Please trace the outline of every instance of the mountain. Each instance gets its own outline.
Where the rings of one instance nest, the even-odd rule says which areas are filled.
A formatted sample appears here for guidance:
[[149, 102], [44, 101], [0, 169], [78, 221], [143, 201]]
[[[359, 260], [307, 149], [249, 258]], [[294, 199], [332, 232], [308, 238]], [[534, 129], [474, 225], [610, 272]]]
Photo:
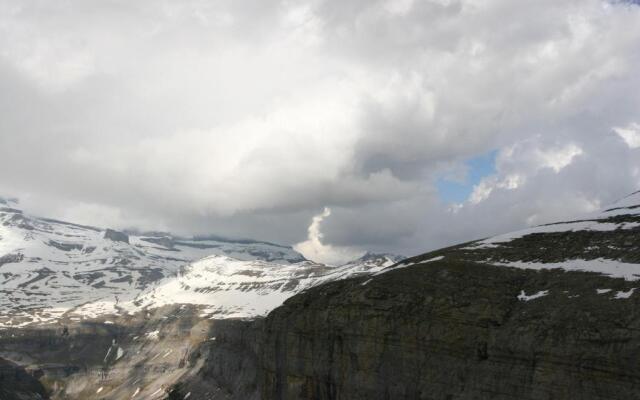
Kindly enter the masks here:
[[0, 204], [0, 295], [0, 325], [12, 325], [53, 320], [63, 313], [77, 306], [101, 300], [115, 303], [117, 298], [121, 301], [130, 300], [154, 283], [177, 273], [181, 267], [192, 261], [215, 254], [222, 255], [243, 261], [266, 260], [288, 265], [307, 261], [291, 248], [263, 242], [247, 241], [234, 242], [229, 240], [204, 238], [190, 239], [175, 237], [168, 235], [129, 235], [109, 229], [104, 229], [31, 216], [19, 209], [16, 201], [1, 199]]
[[460, 245], [413, 257], [371, 276], [329, 283], [309, 290], [288, 300], [265, 319], [262, 331], [264, 335], [259, 353], [261, 375], [257, 379], [262, 399], [390, 399], [621, 399], [640, 398], [640, 373], [637, 369], [640, 347], [640, 192], [636, 192], [602, 211], [580, 219], [544, 225]]
[[[176, 399], [196, 398], [249, 400], [294, 399], [500, 399], [631, 399], [640, 397], [640, 282], [640, 191], [600, 211], [576, 220], [558, 222], [453, 246], [402, 260], [390, 255], [368, 254], [343, 266], [333, 267], [302, 260], [269, 244], [215, 242], [228, 252], [214, 252], [196, 261], [186, 261], [193, 247], [178, 243], [201, 243], [198, 239], [184, 240], [161, 235], [128, 235], [128, 243], [121, 234], [32, 218], [16, 211], [4, 211], [2, 228], [17, 237], [20, 251], [5, 252], [9, 260], [0, 270], [42, 268], [46, 265], [26, 243], [28, 233], [36, 230], [37, 248], [49, 248], [47, 240], [73, 244], [95, 232], [96, 247], [115, 258], [138, 249], [136, 265], [143, 269], [146, 257], [172, 266], [156, 280], [136, 286], [133, 272], [128, 294], [105, 291], [106, 297], [83, 302], [71, 302], [54, 323], [8, 324], [0, 332], [0, 356], [17, 369], [37, 378], [52, 399]], [[63, 263], [59, 270], [84, 267], [71, 261], [83, 254], [79, 249], [65, 251], [52, 247]], [[74, 229], [66, 241], [45, 229], [35, 228], [38, 223], [54, 224], [55, 230]], [[243, 246], [264, 246], [275, 254], [258, 258]], [[8, 306], [1, 315], [25, 311]], [[165, 254], [182, 254], [173, 265]], [[210, 245], [216, 238], [199, 238]]]
[[394, 263], [389, 255], [370, 255], [338, 267], [334, 267], [307, 261], [286, 265], [279, 264], [262, 260], [244, 261], [217, 255], [208, 257], [184, 267], [178, 275], [164, 280], [138, 296], [133, 302], [134, 307], [128, 309], [154, 308], [170, 304], [195, 304], [205, 306], [202, 311], [203, 315], [216, 318], [252, 318], [265, 315], [295, 294], [309, 288], [326, 282], [375, 273]]
[[[234, 333], [244, 323], [236, 320], [258, 320], [291, 296], [325, 282], [373, 274], [394, 263], [399, 258], [386, 254], [368, 254], [343, 266], [330, 266], [309, 261], [289, 247], [246, 239], [232, 240], [215, 236], [183, 238], [164, 233], [143, 233], [123, 232], [31, 216], [21, 210], [17, 201], [0, 199], [0, 359], [6, 366], [1, 372], [20, 377], [25, 384], [2, 394], [8, 398], [45, 398], [47, 394], [54, 398], [122, 398], [171, 396], [170, 389], [178, 382], [199, 376], [206, 355], [211, 355], [206, 345], [229, 330]], [[242, 351], [235, 347], [233, 352], [225, 353], [226, 361], [236, 362]], [[210, 381], [200, 385], [210, 389]], [[191, 365], [192, 358], [200, 361]]]
[[367, 252], [362, 256], [343, 265], [344, 266], [350, 265], [353, 266], [362, 266], [370, 268], [384, 268], [393, 265], [406, 258], [406, 257], [400, 255], [388, 253], [379, 253]]
[[0, 358], [0, 399], [5, 400], [46, 399], [48, 399], [44, 386], [32, 375], [16, 364]]
[[190, 238], [183, 238], [164, 233], [134, 234], [31, 216], [20, 210], [16, 200], [0, 199], [0, 326], [11, 327], [58, 321], [62, 317], [78, 319], [135, 312], [142, 309], [182, 303], [202, 305], [204, 314], [218, 318], [248, 318], [264, 315], [293, 294], [319, 283], [377, 271], [392, 262], [389, 255], [369, 255], [343, 266], [333, 267], [309, 261], [291, 248], [271, 243], [244, 239], [232, 240], [214, 236]]

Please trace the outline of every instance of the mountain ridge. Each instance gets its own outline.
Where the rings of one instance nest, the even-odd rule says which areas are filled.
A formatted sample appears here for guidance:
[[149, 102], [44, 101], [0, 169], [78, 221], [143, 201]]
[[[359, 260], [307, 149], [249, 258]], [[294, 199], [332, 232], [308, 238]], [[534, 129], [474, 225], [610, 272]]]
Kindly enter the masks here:
[[[171, 289], [172, 295], [210, 309], [216, 301], [227, 302], [220, 289], [228, 289], [229, 279], [236, 279], [238, 294], [235, 298], [242, 304], [228, 304], [235, 312], [219, 307], [210, 314], [220, 318], [231, 316], [249, 318], [264, 314], [298, 291], [327, 280], [372, 272], [393, 263], [388, 255], [369, 254], [368, 258], [335, 267], [310, 261], [290, 247], [257, 240], [242, 239], [238, 241], [213, 235], [190, 238], [155, 232], [153, 236], [31, 216], [17, 208], [17, 201], [2, 200], [0, 211], [0, 292], [5, 300], [0, 300], [0, 327], [23, 326], [33, 323], [54, 323], [64, 315], [68, 318], [93, 318], [104, 315], [138, 311], [143, 307], [159, 307], [173, 302], [162, 292], [176, 284], [181, 290]], [[201, 265], [204, 260], [209, 260], [209, 267], [200, 270], [198, 277], [209, 283], [206, 287], [198, 286], [199, 293], [182, 283], [193, 278], [188, 272]], [[258, 309], [253, 307], [241, 297], [248, 297], [251, 290], [264, 301]], [[273, 275], [270, 282], [256, 280], [267, 271]], [[233, 265], [238, 271], [227, 271], [225, 265]], [[157, 304], [150, 300], [156, 296], [162, 300]]]
[[281, 400], [305, 398], [324, 399], [440, 399], [475, 400], [622, 399], [637, 398], [640, 392], [640, 376], [635, 367], [640, 351], [640, 195], [635, 192], [592, 217], [536, 227], [457, 245], [412, 257], [370, 276], [327, 283], [293, 297], [269, 314], [264, 322], [261, 352], [260, 398]]

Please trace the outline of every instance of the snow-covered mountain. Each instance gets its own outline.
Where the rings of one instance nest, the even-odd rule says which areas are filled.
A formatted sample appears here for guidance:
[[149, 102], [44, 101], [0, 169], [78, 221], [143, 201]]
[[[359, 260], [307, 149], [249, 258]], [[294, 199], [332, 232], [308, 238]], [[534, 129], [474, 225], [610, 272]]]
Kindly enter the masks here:
[[332, 267], [311, 262], [289, 247], [251, 240], [229, 240], [217, 237], [185, 239], [165, 234], [132, 234], [31, 216], [20, 210], [17, 200], [0, 199], [0, 326], [16, 326], [54, 320], [64, 314], [86, 318], [104, 314], [128, 312], [175, 303], [205, 304], [210, 315], [218, 317], [250, 317], [264, 314], [292, 295], [315, 284], [358, 274], [374, 272], [395, 262], [388, 256], [370, 255], [341, 267]]
[[150, 308], [179, 303], [204, 305], [203, 315], [219, 318], [247, 318], [264, 315], [281, 304], [288, 298], [299, 292], [322, 283], [376, 272], [396, 262], [384, 255], [357, 260], [339, 267], [334, 267], [308, 261], [285, 265], [261, 260], [243, 261], [223, 256], [214, 255], [195, 262], [185, 267], [177, 277], [167, 278], [137, 297], [133, 303], [134, 308]]
[[587, 215], [580, 219], [537, 226], [429, 253], [408, 259], [395, 267], [408, 266], [433, 261], [447, 260], [452, 261], [466, 261], [526, 269], [560, 269], [592, 272], [633, 281], [640, 279], [640, 190], [597, 212]]

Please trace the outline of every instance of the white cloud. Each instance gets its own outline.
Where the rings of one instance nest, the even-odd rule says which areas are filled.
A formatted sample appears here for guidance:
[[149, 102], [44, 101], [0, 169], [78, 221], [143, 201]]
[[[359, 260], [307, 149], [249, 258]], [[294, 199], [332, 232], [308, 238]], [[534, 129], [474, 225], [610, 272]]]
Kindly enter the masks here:
[[552, 168], [557, 173], [564, 168], [571, 164], [574, 158], [575, 157], [580, 155], [583, 153], [582, 149], [574, 144], [569, 143], [559, 148], [557, 148], [545, 151], [538, 151], [537, 157], [540, 159], [540, 163], [542, 166]]
[[334, 246], [322, 243], [323, 235], [320, 228], [322, 221], [331, 215], [331, 209], [325, 207], [322, 213], [314, 216], [311, 223], [308, 228], [308, 237], [306, 241], [296, 244], [293, 248], [309, 259], [330, 265], [341, 265], [362, 256], [364, 252], [355, 248], [340, 246]]
[[515, 190], [523, 186], [531, 177], [537, 175], [541, 169], [548, 168], [557, 174], [570, 165], [576, 157], [583, 154], [583, 149], [574, 143], [558, 144], [559, 143], [547, 144], [541, 136], [537, 135], [501, 149], [497, 158], [497, 173], [482, 179], [475, 187], [468, 200], [470, 204], [476, 204], [489, 198], [492, 192], [497, 189], [508, 190]]
[[[215, 1], [182, 0], [121, 2], [70, 1], [45, 3], [0, 1], [0, 190], [47, 200], [35, 208], [47, 215], [118, 225], [131, 221], [149, 228], [163, 227], [184, 232], [213, 232], [296, 244], [304, 237], [308, 219], [323, 205], [331, 203], [336, 217], [324, 221], [325, 242], [332, 245], [398, 251], [408, 254], [584, 209], [640, 187], [637, 156], [637, 125], [640, 100], [640, 7], [601, 0], [542, 0], [533, 2], [452, 0], [424, 1], [389, 0]], [[457, 170], [466, 159], [498, 149], [497, 174], [482, 181], [454, 219], [440, 202], [433, 183], [446, 169]]]
[[635, 149], [640, 148], [640, 124], [633, 123], [624, 128], [617, 127], [613, 129], [624, 141], [631, 149]]

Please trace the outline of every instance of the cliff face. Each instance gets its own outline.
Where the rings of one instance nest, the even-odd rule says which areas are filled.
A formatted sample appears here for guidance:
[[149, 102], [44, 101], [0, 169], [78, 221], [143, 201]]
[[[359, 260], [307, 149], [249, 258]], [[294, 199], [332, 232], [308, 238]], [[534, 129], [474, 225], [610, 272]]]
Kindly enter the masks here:
[[260, 387], [264, 399], [518, 399], [640, 399], [640, 234], [640, 191], [621, 200], [613, 206], [584, 219], [534, 227], [413, 257], [371, 276], [335, 282], [311, 289], [290, 299], [268, 316], [264, 323]]
[[45, 389], [35, 376], [16, 364], [0, 358], [0, 399], [5, 400], [27, 400], [48, 399]]
[[[214, 321], [200, 318], [200, 309], [184, 306], [174, 306], [122, 317], [115, 317], [111, 320], [78, 321], [66, 320], [64, 325], [47, 326], [0, 331], [0, 356], [24, 367], [33, 381], [39, 385], [43, 395], [45, 391], [53, 399], [89, 399], [116, 400], [134, 398], [163, 399], [173, 392], [180, 392], [179, 382], [192, 382], [194, 399], [196, 393], [208, 399], [228, 398], [230, 392], [240, 392], [245, 381], [249, 380], [255, 392], [255, 372], [247, 378], [220, 382], [210, 379], [201, 379], [206, 359], [216, 360], [215, 354], [222, 353], [218, 358], [227, 366], [221, 379], [239, 371], [232, 366], [241, 363], [244, 353], [238, 351], [237, 356], [225, 353], [225, 349], [237, 349], [242, 335], [234, 336], [230, 344], [224, 337], [230, 336], [230, 332], [241, 333], [247, 323], [240, 321]], [[15, 393], [15, 388], [0, 375], [0, 389], [4, 388], [7, 393]], [[0, 390], [0, 400], [11, 399], [36, 399], [39, 397], [9, 397]], [[191, 387], [182, 394], [181, 400], [191, 391]], [[214, 364], [207, 364], [207, 368], [213, 368]], [[217, 346], [218, 335], [222, 339]]]
[[633, 282], [585, 272], [539, 271], [492, 266], [465, 261], [430, 260], [424, 258], [415, 265], [394, 270], [370, 279], [360, 278], [332, 283], [312, 289], [291, 299], [269, 315], [265, 322], [261, 383], [263, 399], [637, 399], [640, 395], [640, 310], [637, 296], [632, 295]]

